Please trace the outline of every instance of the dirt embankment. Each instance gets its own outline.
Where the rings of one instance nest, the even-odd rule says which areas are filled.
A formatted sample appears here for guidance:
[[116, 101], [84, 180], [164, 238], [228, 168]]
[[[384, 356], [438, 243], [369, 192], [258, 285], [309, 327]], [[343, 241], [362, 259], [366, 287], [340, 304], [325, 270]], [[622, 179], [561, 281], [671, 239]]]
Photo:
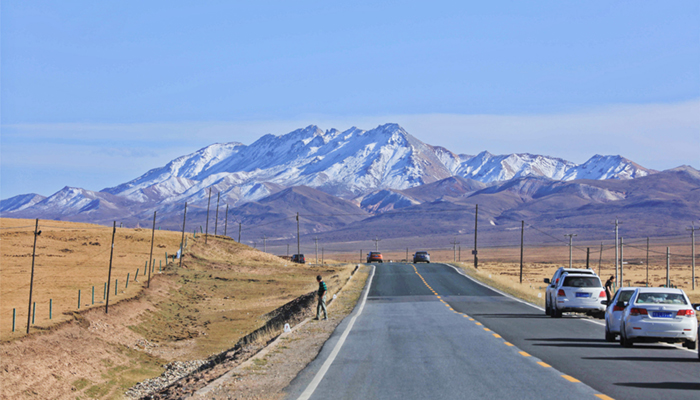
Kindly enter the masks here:
[[277, 330], [285, 315], [297, 314], [293, 307], [305, 308], [304, 297], [296, 303], [292, 301], [316, 289], [315, 276], [321, 274], [336, 288], [350, 276], [352, 266], [326, 266], [315, 268], [288, 263], [274, 256], [257, 251], [224, 238], [209, 237], [207, 245], [203, 240], [190, 241], [181, 269], [171, 263], [152, 279], [150, 289], [144, 289], [134, 298], [111, 306], [107, 315], [102, 307], [69, 314], [64, 323], [13, 341], [0, 344], [0, 398], [27, 399], [123, 398], [125, 391], [142, 381], [161, 375], [166, 365], [177, 361], [187, 363], [203, 360], [219, 366], [228, 358], [241, 359], [254, 352], [258, 342], [248, 335], [261, 328], [254, 336], [265, 343], [266, 330]]

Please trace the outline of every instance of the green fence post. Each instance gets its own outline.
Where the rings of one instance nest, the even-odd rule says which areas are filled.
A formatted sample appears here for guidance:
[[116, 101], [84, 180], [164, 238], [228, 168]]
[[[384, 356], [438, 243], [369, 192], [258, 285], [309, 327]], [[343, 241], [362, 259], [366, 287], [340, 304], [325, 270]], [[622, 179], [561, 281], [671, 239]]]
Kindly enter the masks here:
[[95, 301], [94, 299], [95, 295], [94, 297], [95, 292], [95, 288], [96, 287], [92, 286], [92, 305], [94, 305]]
[[129, 274], [128, 272], [126, 282], [125, 289], [128, 289], [128, 285], [130, 276], [130, 272]]
[[16, 310], [17, 309], [13, 308], [13, 313], [12, 328], [12, 332], [15, 332], [15, 328], [16, 314]]
[[78, 293], [78, 309], [80, 309], [81, 303], [81, 290], [79, 290]]
[[35, 322], [36, 306], [36, 302], [33, 302], [32, 320], [32, 326]]
[[117, 290], [118, 284], [118, 279], [115, 279], [115, 294], [114, 292], [115, 296], [116, 296], [118, 292]]
[[155, 260], [154, 258], [152, 262], [151, 266], [152, 264], [152, 268], [151, 272], [153, 273], [155, 269]]
[[139, 280], [137, 280], [139, 272], [140, 269], [138, 267], [135, 275], [135, 280], [133, 280], [137, 282]]
[[51, 321], [52, 317], [52, 299], [50, 299], [49, 314], [49, 318]]
[[107, 284], [105, 281], [104, 285], [103, 296], [103, 300], [107, 299], [106, 298], [106, 294]]

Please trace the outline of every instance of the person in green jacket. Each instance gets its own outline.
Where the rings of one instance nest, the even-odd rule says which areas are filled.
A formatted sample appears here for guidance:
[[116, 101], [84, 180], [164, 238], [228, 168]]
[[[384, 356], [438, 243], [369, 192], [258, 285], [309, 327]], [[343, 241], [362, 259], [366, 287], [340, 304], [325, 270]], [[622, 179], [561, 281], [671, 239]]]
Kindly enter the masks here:
[[325, 295], [327, 291], [327, 285], [319, 274], [317, 277], [318, 284], [319, 282], [318, 297], [317, 314], [315, 320], [320, 320], [320, 312], [322, 308], [324, 315], [324, 320], [327, 320], [326, 299]]

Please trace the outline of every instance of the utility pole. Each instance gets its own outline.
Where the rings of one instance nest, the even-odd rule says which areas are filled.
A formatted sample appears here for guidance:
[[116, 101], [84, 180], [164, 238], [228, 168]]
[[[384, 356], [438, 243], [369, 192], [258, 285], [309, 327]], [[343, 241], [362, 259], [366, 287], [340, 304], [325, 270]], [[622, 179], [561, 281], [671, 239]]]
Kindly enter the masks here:
[[[154, 211], [153, 223], [152, 234], [151, 248], [149, 258], [147, 265], [153, 264], [152, 263], [153, 258], [152, 258], [154, 242], [154, 237], [156, 218], [156, 211]], [[150, 288], [151, 271], [152, 267], [148, 267], [148, 273], [147, 288]]]
[[602, 276], [601, 268], [602, 266], [602, 258], [603, 246], [603, 242], [601, 242], [600, 253], [599, 258], [599, 262], [598, 275], [601, 276]]
[[207, 244], [208, 234], [208, 221], [209, 211], [211, 196], [211, 186], [209, 192], [209, 197], [207, 209], [206, 220], [205, 240], [205, 244]]
[[300, 228], [299, 223], [300, 225], [299, 218], [299, 214], [298, 211], [296, 215], [297, 227], [297, 254], [301, 254], [300, 251]]
[[692, 242], [691, 249], [692, 265], [691, 274], [692, 286], [692, 290], [695, 290], [695, 230], [697, 230], [694, 226], [694, 222], [689, 230], [688, 228], [687, 230], [691, 231], [691, 236]]
[[182, 261], [184, 257], [184, 244], [183, 244], [185, 237], [184, 238], [185, 232], [186, 219], [187, 205], [187, 201], [185, 204], [183, 219], [182, 235], [181, 242], [181, 247], [180, 258], [179, 267], [182, 268]]
[[521, 235], [520, 264], [520, 282], [522, 285], [523, 275], [523, 268], [524, 248], [524, 220], [522, 220], [521, 223]]
[[316, 237], [313, 239], [315, 243], [315, 264], [318, 265], [318, 243], [319, 239], [320, 238]]
[[241, 236], [242, 224], [243, 223], [239, 222], [239, 228], [238, 239], [238, 243], [241, 243]]
[[226, 236], [227, 230], [227, 226], [228, 212], [229, 206], [227, 203], [226, 207], [225, 224], [224, 232], [224, 236]]
[[666, 258], [667, 273], [666, 276], [666, 287], [669, 288], [670, 286], [670, 247], [667, 247]]
[[[34, 274], [35, 258], [35, 254], [37, 238], [41, 233], [38, 229], [38, 223], [39, 219], [37, 218], [35, 222], [34, 241], [32, 257], [32, 263], [30, 283], [29, 302], [28, 310], [27, 327], [27, 334], [29, 334], [31, 318], [32, 314], [32, 305], [33, 283]], [[13, 330], [14, 328], [14, 318], [13, 320]]]
[[111, 247], [110, 253], [110, 257], [108, 275], [107, 287], [106, 294], [106, 300], [105, 311], [106, 315], [108, 313], [109, 299], [110, 293], [111, 275], [113, 255], [114, 243], [114, 239], [116, 231], [116, 221], [114, 221], [113, 226], [113, 231]]
[[619, 256], [619, 250], [618, 246], [619, 240], [618, 234], [619, 236], [619, 222], [617, 218], [616, 218], [614, 223], [615, 225], [615, 275], [616, 281], [619, 285], [619, 268], [618, 264]]
[[586, 268], [589, 269], [590, 269], [590, 247], [587, 247], [586, 264]]
[[380, 241], [382, 240], [377, 238], [379, 237], [375, 237], [375, 239], [371, 239], [375, 242], [375, 251], [379, 252], [378, 251], [378, 245], [379, 241]]
[[620, 251], [620, 279], [619, 283], [620, 287], [624, 287], [624, 271], [623, 244], [623, 239], [621, 236], [619, 245]]
[[646, 259], [646, 287], [650, 286], [649, 285], [649, 237], [647, 237]]
[[478, 261], [477, 240], [478, 220], [478, 204], [476, 204], [475, 218], [475, 222], [474, 243], [474, 248], [472, 254], [473, 252], [474, 258], [474, 265], [475, 269], [478, 269]]
[[461, 243], [456, 241], [456, 236], [453, 241], [451, 243], [453, 246], [453, 259], [455, 263], [456, 261], [456, 246]]
[[269, 238], [265, 235], [262, 236], [264, 247], [264, 252], [266, 252], [266, 239]]
[[572, 268], [572, 241], [573, 237], [577, 236], [577, 234], [566, 234], [563, 236], [568, 236], [569, 238], [569, 268]]
[[219, 199], [220, 201], [220, 192], [218, 192], [217, 195], [217, 201], [215, 217], [215, 236], [217, 235], [218, 221]]

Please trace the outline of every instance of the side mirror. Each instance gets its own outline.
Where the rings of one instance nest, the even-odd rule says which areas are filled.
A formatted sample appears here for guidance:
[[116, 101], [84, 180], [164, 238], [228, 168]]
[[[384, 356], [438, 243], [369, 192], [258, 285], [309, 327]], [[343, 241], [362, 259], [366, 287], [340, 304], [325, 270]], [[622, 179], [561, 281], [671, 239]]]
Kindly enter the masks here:
[[693, 309], [698, 310], [696, 311], [700, 311], [700, 303], [695, 303], [697, 304], [692, 304]]
[[548, 278], [544, 278], [544, 283], [548, 284], [550, 283], [550, 279]]

